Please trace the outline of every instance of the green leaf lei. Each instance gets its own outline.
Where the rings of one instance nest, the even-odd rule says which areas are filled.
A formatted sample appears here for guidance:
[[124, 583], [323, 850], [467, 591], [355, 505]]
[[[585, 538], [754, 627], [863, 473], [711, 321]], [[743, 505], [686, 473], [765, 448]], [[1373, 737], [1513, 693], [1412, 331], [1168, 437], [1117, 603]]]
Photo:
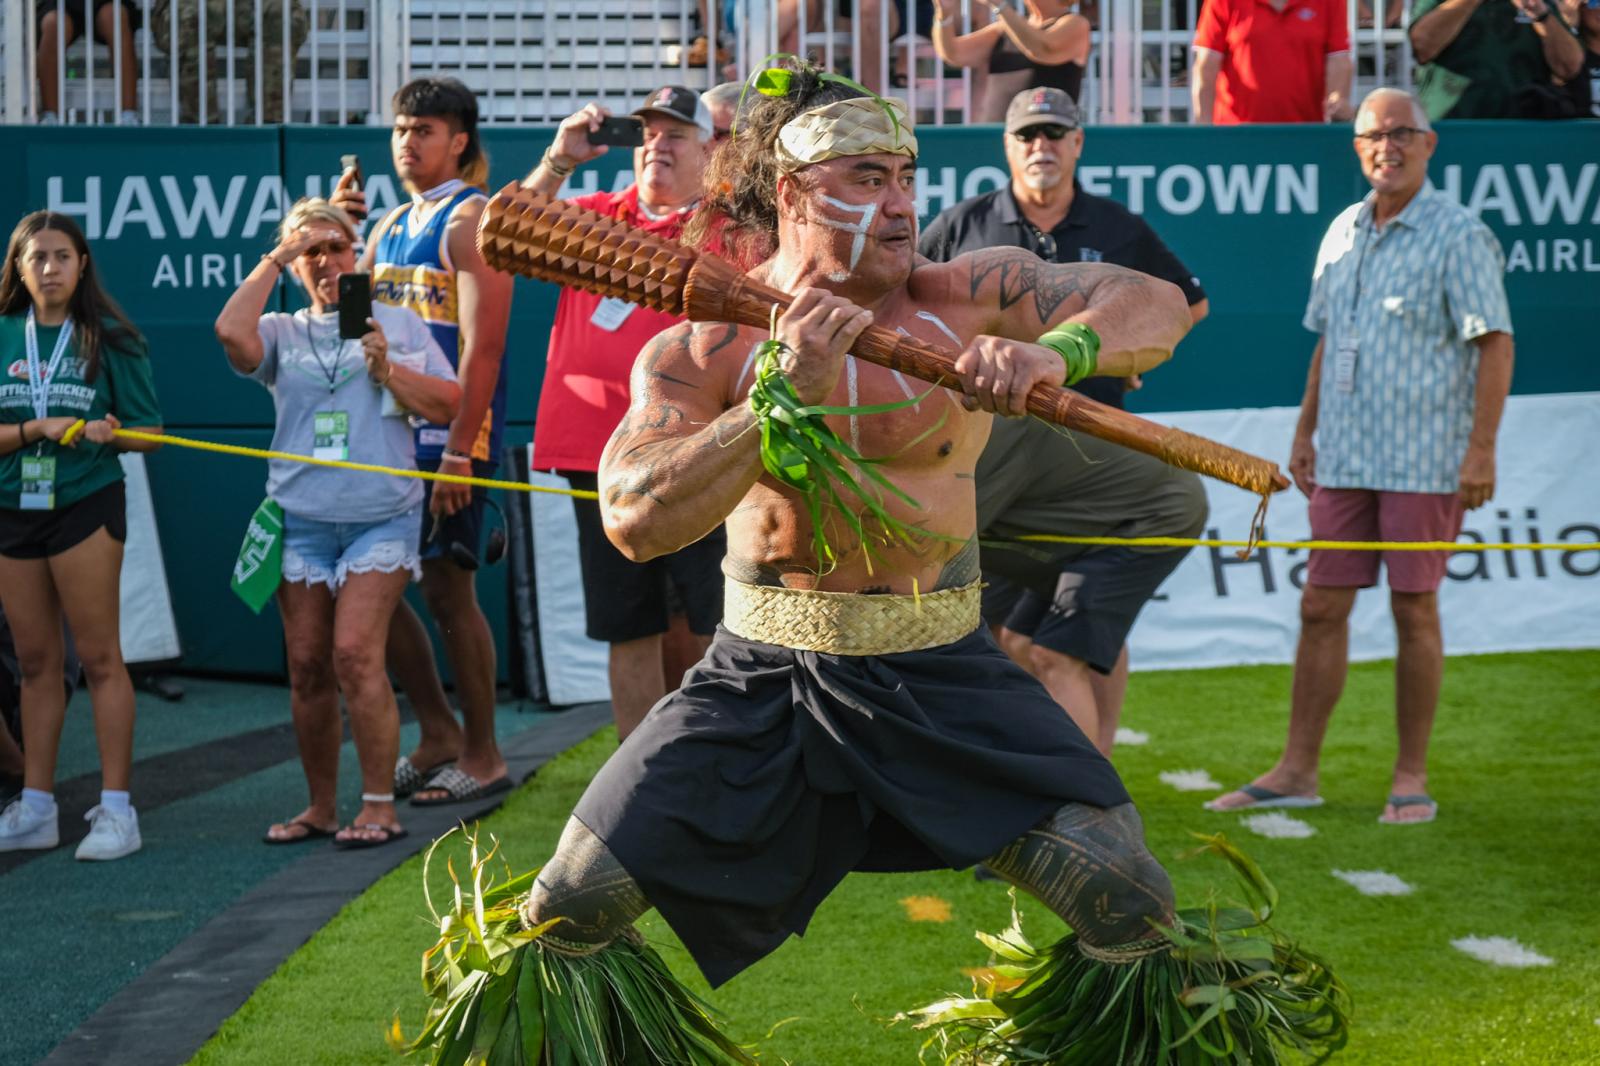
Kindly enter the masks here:
[[[832, 569], [839, 559], [824, 528], [830, 504], [862, 543], [870, 570], [873, 557], [895, 545], [916, 549], [918, 539], [939, 536], [895, 518], [884, 507], [885, 492], [920, 510], [921, 504], [898, 487], [877, 468], [889, 457], [868, 458], [861, 455], [824, 421], [825, 416], [858, 416], [887, 413], [916, 405], [938, 388], [901, 401], [857, 406], [804, 405], [778, 363], [785, 345], [774, 336], [756, 348], [755, 377], [747, 399], [760, 427], [762, 465], [775, 480], [801, 494], [811, 519], [813, 544], [823, 573]], [[947, 414], [906, 445], [902, 452], [921, 442], [943, 425]], [[847, 501], [846, 494], [853, 496], [861, 508]]]

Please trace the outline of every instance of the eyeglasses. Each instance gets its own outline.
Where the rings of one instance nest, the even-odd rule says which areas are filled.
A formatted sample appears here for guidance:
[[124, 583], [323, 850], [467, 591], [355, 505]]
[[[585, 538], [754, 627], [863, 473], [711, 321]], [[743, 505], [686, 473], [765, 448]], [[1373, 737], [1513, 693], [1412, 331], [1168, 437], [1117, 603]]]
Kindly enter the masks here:
[[1012, 131], [1011, 136], [1020, 142], [1025, 143], [1030, 142], [1042, 136], [1051, 141], [1059, 141], [1065, 138], [1069, 131], [1068, 127], [1055, 124], [1039, 124]]
[[1355, 135], [1356, 139], [1374, 147], [1379, 145], [1386, 139], [1397, 148], [1404, 148], [1410, 145], [1415, 136], [1426, 131], [1411, 127], [1397, 127], [1389, 130], [1376, 130]]

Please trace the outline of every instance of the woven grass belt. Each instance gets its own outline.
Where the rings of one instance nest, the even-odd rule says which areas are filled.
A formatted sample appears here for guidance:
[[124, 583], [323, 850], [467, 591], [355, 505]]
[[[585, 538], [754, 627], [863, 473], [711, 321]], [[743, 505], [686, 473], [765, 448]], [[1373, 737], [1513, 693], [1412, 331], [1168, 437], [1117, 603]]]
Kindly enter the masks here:
[[802, 650], [850, 656], [882, 655], [927, 649], [950, 643], [970, 634], [980, 623], [981, 583], [914, 596], [908, 595], [822, 592], [752, 585], [726, 580], [723, 625], [731, 632], [749, 640]]

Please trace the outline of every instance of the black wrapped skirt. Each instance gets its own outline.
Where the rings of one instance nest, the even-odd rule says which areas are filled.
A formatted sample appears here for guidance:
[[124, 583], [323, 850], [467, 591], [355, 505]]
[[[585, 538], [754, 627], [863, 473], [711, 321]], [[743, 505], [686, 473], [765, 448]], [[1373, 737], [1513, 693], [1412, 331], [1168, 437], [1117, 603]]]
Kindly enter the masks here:
[[704, 659], [685, 676], [683, 687], [662, 700], [596, 775], [574, 814], [603, 841], [686, 945], [710, 984], [720, 985], [804, 929], [818, 904], [851, 871], [909, 871], [970, 866], [992, 855], [1068, 801], [1110, 808], [1130, 800], [1116, 772], [1038, 682], [1005, 657], [984, 628], [940, 648], [878, 656], [846, 657], [758, 643], [719, 629]]

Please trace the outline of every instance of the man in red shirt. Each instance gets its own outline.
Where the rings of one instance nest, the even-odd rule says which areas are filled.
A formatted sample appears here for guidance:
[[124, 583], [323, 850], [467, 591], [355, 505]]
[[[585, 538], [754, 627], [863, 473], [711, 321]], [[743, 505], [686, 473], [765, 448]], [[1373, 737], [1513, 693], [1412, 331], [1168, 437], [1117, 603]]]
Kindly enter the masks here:
[[[596, 500], [575, 499], [588, 637], [610, 644], [609, 676], [614, 716], [620, 736], [625, 738], [669, 687], [663, 664], [662, 636], [669, 629], [669, 610], [681, 605], [702, 654], [721, 617], [723, 536], [720, 530], [674, 554], [642, 564], [629, 561], [605, 537]], [[561, 472], [575, 489], [596, 490], [600, 453], [629, 406], [629, 375], [641, 350], [660, 332], [680, 322], [679, 318], [621, 301], [563, 287], [558, 300], [535, 427], [533, 468]], [[699, 200], [714, 129], [709, 111], [695, 91], [670, 85], [655, 92], [634, 114], [644, 122], [644, 145], [633, 150], [636, 183], [618, 192], [597, 192], [572, 201], [659, 236], [676, 239]], [[566, 119], [524, 186], [553, 196], [576, 167], [608, 152], [607, 146], [591, 144], [588, 137], [610, 114], [592, 103]]]
[[1192, 121], [1197, 124], [1346, 121], [1354, 117], [1350, 102], [1352, 70], [1345, 0], [1205, 0], [1194, 39], [1191, 77]]

